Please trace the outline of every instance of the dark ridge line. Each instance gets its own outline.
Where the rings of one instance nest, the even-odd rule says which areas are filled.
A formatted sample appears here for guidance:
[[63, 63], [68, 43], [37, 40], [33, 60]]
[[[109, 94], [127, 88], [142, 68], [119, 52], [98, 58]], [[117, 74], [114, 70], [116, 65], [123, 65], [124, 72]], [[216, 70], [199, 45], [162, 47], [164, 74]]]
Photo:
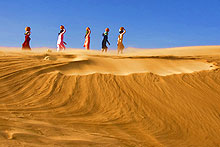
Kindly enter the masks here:
[[115, 56], [99, 55], [89, 55], [87, 56], [96, 57], [102, 57], [106, 58], [119, 59], [161, 59], [176, 60], [192, 60], [201, 59], [201, 57], [199, 56], [194, 57], [190, 56], [180, 56], [182, 57], [176, 56], [126, 56], [128, 57], [124, 56]]

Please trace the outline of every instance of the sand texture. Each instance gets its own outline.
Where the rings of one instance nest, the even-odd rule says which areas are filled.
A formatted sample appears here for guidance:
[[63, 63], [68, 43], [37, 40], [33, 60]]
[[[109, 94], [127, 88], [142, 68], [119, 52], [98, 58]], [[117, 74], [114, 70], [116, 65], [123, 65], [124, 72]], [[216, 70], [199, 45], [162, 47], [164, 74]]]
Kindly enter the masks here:
[[0, 48], [0, 147], [5, 147], [9, 146], [14, 147], [26, 146], [35, 147], [42, 146], [49, 147], [70, 146], [85, 147], [89, 146], [102, 147], [199, 147], [220, 147], [220, 46], [203, 46], [201, 47], [189, 47], [165, 49], [126, 49], [125, 54], [117, 56], [116, 51], [111, 51], [108, 53], [102, 53], [99, 51], [88, 51], [69, 49], [65, 52], [48, 52], [44, 49], [32, 51], [21, 51], [15, 48]]

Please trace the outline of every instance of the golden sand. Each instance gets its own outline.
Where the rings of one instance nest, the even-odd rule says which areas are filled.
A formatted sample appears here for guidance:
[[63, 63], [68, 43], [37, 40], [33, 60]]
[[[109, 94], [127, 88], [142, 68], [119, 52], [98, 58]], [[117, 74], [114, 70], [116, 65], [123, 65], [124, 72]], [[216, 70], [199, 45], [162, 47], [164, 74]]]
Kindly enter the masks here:
[[65, 52], [47, 52], [47, 49], [36, 50], [31, 52], [13, 48], [0, 48], [0, 146], [96, 146], [100, 147], [135, 146], [146, 147], [150, 146], [185, 147], [220, 147], [220, 46], [205, 46], [203, 47], [190, 47], [166, 49], [126, 49], [125, 54], [117, 56], [116, 51], [112, 51], [106, 54], [99, 51], [87, 51], [69, 49]]

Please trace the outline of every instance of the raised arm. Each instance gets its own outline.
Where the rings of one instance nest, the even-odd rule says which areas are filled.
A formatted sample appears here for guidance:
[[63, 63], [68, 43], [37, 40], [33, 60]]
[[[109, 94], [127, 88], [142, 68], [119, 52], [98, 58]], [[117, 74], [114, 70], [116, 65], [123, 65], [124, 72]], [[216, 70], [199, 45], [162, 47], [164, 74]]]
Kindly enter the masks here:
[[88, 33], [89, 36], [91, 34], [91, 30], [89, 28]]
[[63, 32], [59, 35], [63, 35], [66, 31], [66, 29], [63, 29]]
[[124, 32], [122, 34], [123, 36], [126, 32], [126, 31], [124, 28]]

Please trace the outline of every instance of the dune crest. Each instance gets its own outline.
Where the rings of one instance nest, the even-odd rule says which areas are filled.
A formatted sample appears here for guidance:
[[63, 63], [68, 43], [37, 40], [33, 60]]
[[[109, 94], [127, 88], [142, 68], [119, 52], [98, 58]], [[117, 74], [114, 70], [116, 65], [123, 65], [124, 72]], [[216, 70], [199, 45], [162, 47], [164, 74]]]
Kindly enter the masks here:
[[[3, 146], [121, 146], [220, 146], [220, 140], [220, 57], [216, 51], [216, 55], [208, 54], [209, 48], [207, 48], [207, 55], [191, 55], [181, 56], [169, 54], [157, 55], [140, 54], [133, 55], [130, 53], [120, 56], [104, 54], [93, 52], [85, 54], [84, 51], [58, 53], [32, 52], [9, 52], [1, 51], [0, 56], [0, 143]], [[175, 54], [179, 54], [177, 49]]]

